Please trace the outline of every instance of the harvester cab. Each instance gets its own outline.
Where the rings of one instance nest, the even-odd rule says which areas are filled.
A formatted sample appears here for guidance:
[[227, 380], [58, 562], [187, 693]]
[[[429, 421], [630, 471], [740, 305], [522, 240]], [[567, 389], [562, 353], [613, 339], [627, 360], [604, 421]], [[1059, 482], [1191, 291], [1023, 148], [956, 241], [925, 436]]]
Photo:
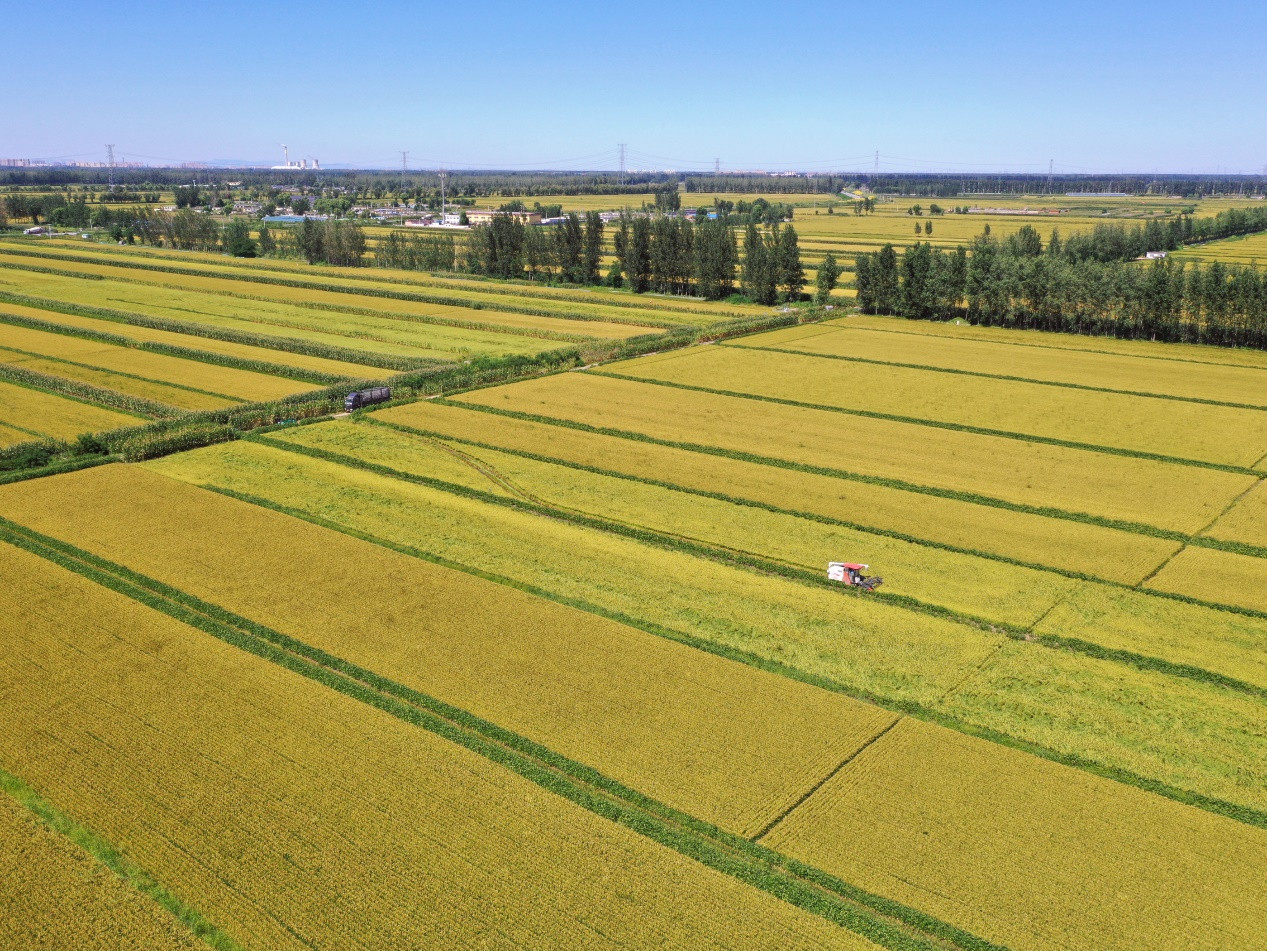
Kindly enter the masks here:
[[828, 579], [849, 586], [855, 586], [867, 591], [871, 591], [884, 582], [882, 578], [864, 575], [865, 571], [870, 570], [867, 564], [831, 562], [828, 567]]

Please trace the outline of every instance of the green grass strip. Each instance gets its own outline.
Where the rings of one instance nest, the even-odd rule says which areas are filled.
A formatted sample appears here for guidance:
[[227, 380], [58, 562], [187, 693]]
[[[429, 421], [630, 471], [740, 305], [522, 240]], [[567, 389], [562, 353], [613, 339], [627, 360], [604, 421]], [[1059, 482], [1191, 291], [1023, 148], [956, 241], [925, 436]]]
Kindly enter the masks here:
[[998, 946], [902, 904], [862, 890], [765, 847], [681, 813], [517, 734], [214, 605], [68, 544], [0, 518], [0, 538], [215, 637], [469, 749], [588, 810], [704, 864], [897, 951], [921, 951], [949, 945], [972, 951], [994, 951]]
[[243, 947], [201, 913], [166, 888], [147, 872], [101, 837], [60, 810], [14, 774], [0, 767], [0, 789], [29, 811], [45, 826], [67, 839], [113, 873], [135, 891], [149, 898], [176, 918], [193, 935], [217, 951], [244, 951]]
[[1176, 395], [1147, 391], [1138, 391], [1051, 380], [1043, 380], [1026, 377], [906, 362], [874, 359], [837, 354], [818, 353], [786, 347], [759, 346], [740, 343], [731, 343], [727, 345], [746, 350], [789, 354], [817, 359], [833, 360], [888, 367], [894, 367], [957, 375], [1095, 392], [1251, 410], [1267, 410], [1267, 403], [1255, 404]]
[[1082, 442], [908, 416], [835, 406], [662, 380], [633, 376], [610, 370], [587, 370], [591, 375], [668, 388], [840, 414], [1014, 440], [1187, 466], [1203, 468], [1262, 478], [1263, 473], [1252, 468]]

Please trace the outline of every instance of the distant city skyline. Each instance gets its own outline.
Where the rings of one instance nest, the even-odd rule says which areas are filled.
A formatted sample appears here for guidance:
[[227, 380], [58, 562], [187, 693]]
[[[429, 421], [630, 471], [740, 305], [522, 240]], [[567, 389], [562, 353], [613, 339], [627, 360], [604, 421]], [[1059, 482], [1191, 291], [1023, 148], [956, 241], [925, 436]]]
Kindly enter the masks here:
[[1236, 0], [1202, 8], [1165, 0], [1147, 6], [1077, 2], [1039, 9], [1010, 4], [897, 0], [884, 6], [796, 1], [774, 6], [741, 1], [724, 8], [652, 1], [629, 11], [566, 2], [540, 7], [498, 2], [441, 9], [392, 1], [357, 10], [319, 0], [301, 6], [236, 2], [181, 6], [126, 0], [105, 6], [79, 1], [13, 7], [6, 16], [9, 35], [33, 39], [0, 100], [0, 157], [104, 163], [109, 142], [119, 162], [279, 165], [286, 142], [292, 160], [319, 159], [323, 167], [398, 168], [407, 149], [409, 168], [617, 169], [623, 141], [628, 169], [856, 172], [879, 171], [996, 172], [1065, 173], [1265, 173], [1267, 132], [1252, 105], [1267, 89], [1257, 47], [1267, 21], [1264, 5]]

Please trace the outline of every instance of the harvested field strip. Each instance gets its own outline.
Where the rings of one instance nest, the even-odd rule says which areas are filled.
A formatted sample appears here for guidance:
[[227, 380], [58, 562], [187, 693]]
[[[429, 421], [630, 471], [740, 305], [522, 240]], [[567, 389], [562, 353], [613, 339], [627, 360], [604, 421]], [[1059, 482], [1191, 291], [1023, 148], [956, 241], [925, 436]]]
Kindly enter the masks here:
[[18, 778], [0, 768], [0, 904], [6, 911], [0, 918], [0, 946], [28, 951], [188, 951], [210, 947], [227, 951], [240, 951], [234, 942], [93, 833], [61, 813]]
[[618, 363], [604, 375], [717, 394], [838, 412], [861, 417], [929, 425], [965, 432], [1138, 457], [1246, 470], [1267, 450], [1267, 411], [1080, 390], [916, 369], [832, 360], [789, 353], [722, 347], [696, 347]]
[[1119, 356], [1134, 356], [1188, 363], [1198, 363], [1216, 366], [1267, 369], [1267, 355], [1263, 351], [1188, 344], [1112, 338], [942, 322], [909, 320], [893, 317], [852, 316], [831, 321], [831, 325], [840, 325], [850, 328], [869, 329], [928, 337], [966, 339], [1033, 347], [1045, 350], [1050, 349], [1097, 353]]
[[[47, 532], [162, 581], [525, 735], [688, 813], [743, 834], [762, 826], [841, 759], [889, 722], [886, 712], [788, 681], [463, 574], [412, 559], [144, 471], [115, 465], [7, 487], [8, 492], [55, 482], [63, 512], [93, 498], [93, 528], [84, 533]], [[40, 532], [51, 527], [33, 498], [31, 511], [6, 510]], [[303, 580], [288, 597], [277, 589], [284, 567]], [[365, 604], [393, 604], [389, 616], [365, 614]], [[325, 592], [319, 607], [309, 596], [311, 589]]]
[[811, 336], [794, 336], [784, 329], [750, 337], [734, 345], [770, 348], [794, 352], [903, 365], [1093, 389], [1167, 396], [1176, 399], [1267, 407], [1267, 369], [1213, 365], [1147, 357], [1072, 350], [1005, 342], [888, 332], [876, 329], [856, 329], [849, 323], [834, 323], [822, 326], [824, 332]]
[[1189, 547], [1179, 553], [1145, 584], [1147, 588], [1174, 593], [1210, 602], [1228, 604], [1267, 614], [1267, 559], [1242, 554], [1199, 547]]
[[[662, 327], [692, 323], [691, 316], [663, 312], [652, 313], [568, 301], [551, 308], [545, 301], [519, 305], [507, 295], [477, 295], [403, 290], [386, 286], [376, 288], [353, 282], [242, 272], [219, 273], [205, 269], [132, 264], [123, 261], [100, 263], [93, 259], [79, 261], [73, 256], [59, 256], [51, 272], [148, 284], [249, 298], [259, 296], [267, 300], [298, 301], [340, 309], [364, 306], [364, 298], [374, 298], [376, 308], [424, 315], [431, 312], [444, 313], [447, 307], [469, 316], [474, 309], [488, 315], [489, 324], [505, 324], [509, 333], [514, 323], [540, 325], [543, 318], [562, 331], [569, 322], [575, 327], [593, 321], [632, 324], [638, 327]], [[41, 265], [31, 265], [26, 253], [0, 248], [0, 267], [39, 272]], [[538, 318], [534, 321], [523, 321], [522, 317]], [[259, 285], [269, 289], [260, 293]]]
[[[334, 344], [296, 337], [278, 336], [258, 332], [249, 325], [239, 330], [206, 325], [190, 321], [187, 313], [177, 320], [111, 308], [83, 305], [13, 293], [0, 289], [0, 300], [8, 311], [20, 310], [24, 314], [38, 314], [56, 321], [93, 321], [83, 326], [100, 327], [102, 322], [174, 334], [178, 340], [196, 339], [199, 346], [213, 346], [202, 342], [208, 340], [267, 351], [326, 360], [332, 362], [403, 372], [434, 364], [418, 356], [411, 357], [383, 352], [391, 347], [382, 347], [377, 351], [365, 351], [336, 338]], [[400, 348], [402, 354], [408, 348]]]
[[1252, 483], [1255, 476], [898, 422], [670, 388], [586, 373], [570, 373], [462, 394], [458, 402], [563, 420], [668, 442], [687, 448], [702, 448], [749, 457], [753, 448], [761, 450], [760, 461], [771, 460], [837, 475], [857, 474], [900, 487], [934, 489], [968, 501], [1003, 502], [1042, 514], [1085, 516], [1120, 528], [1122, 523], [1190, 534], [1205, 526]]
[[856, 758], [763, 840], [795, 857], [909, 903], [1017, 951], [1132, 949], [1174, 947], [1216, 949], [1258, 946], [1267, 915], [1267, 893], [1261, 888], [1261, 869], [1267, 865], [1267, 831], [1254, 829], [1137, 791], [1112, 786], [1085, 774], [907, 718]]
[[[701, 494], [731, 502], [755, 504], [770, 510], [891, 535], [904, 540], [938, 544], [956, 551], [995, 557], [1027, 566], [1068, 571], [1068, 565], [1093, 566], [1097, 576], [1134, 585], [1178, 550], [1182, 542], [1132, 534], [1115, 529], [984, 506], [952, 499], [722, 457], [492, 413], [453, 402], [428, 401], [394, 407], [369, 417], [451, 438], [461, 439], [495, 448]], [[376, 460], [390, 465], [391, 459], [385, 456]]]
[[[461, 568], [709, 652], [948, 725], [1252, 823], [1267, 825], [1267, 752], [1251, 737], [1267, 728], [1267, 710], [1258, 699], [1208, 684], [1004, 638], [973, 627], [884, 605], [873, 600], [662, 548], [650, 550], [640, 542], [326, 462], [271, 451], [268, 447], [239, 442], [147, 462], [147, 467], [254, 501], [408, 554]], [[1095, 712], [1084, 717], [1079, 700]]]
[[[14, 313], [12, 309], [0, 311], [0, 324], [119, 347], [236, 369], [315, 384], [333, 384], [349, 378], [359, 378], [366, 375], [355, 371], [364, 369], [348, 363], [343, 374], [334, 374], [258, 358], [270, 356], [271, 352], [253, 348], [238, 347], [239, 351], [253, 351], [254, 358], [188, 346], [199, 341], [179, 335], [169, 335], [177, 338], [177, 344], [144, 339], [145, 334], [124, 336], [99, 325], [98, 329], [62, 323], [47, 319], [52, 314], [36, 311], [40, 316]], [[160, 335], [162, 331], [148, 331], [149, 335]], [[386, 376], [388, 371], [375, 371]]]
[[228, 396], [233, 399], [251, 402], [277, 399], [312, 387], [301, 382], [269, 376], [263, 373], [206, 364], [177, 357], [20, 327], [0, 321], [0, 347], [146, 379], [211, 395]]
[[22, 386], [0, 379], [0, 416], [9, 426], [20, 426], [23, 430], [58, 439], [72, 439], [83, 433], [106, 431], [137, 424], [144, 418], [138, 416], [96, 406], [71, 398]]
[[[471, 947], [494, 930], [508, 942], [563, 948], [689, 946], [717, 948], [866, 947], [861, 937], [653, 843], [434, 733], [212, 638], [71, 573], [43, 568], [35, 592], [48, 619], [32, 628], [6, 625], [0, 701], [10, 728], [0, 740], [0, 756], [21, 763], [50, 800], [86, 821], [180, 892], [198, 894], [203, 907], [246, 947]], [[86, 650], [95, 658], [96, 676], [85, 677], [77, 661]], [[413, 894], [410, 903], [384, 903], [383, 894]]]
[[0, 347], [0, 364], [16, 367], [109, 389], [143, 399], [157, 401], [174, 408], [190, 411], [221, 408], [242, 402], [226, 396], [165, 384], [134, 375], [108, 371], [74, 362], [42, 357], [22, 351]]
[[424, 355], [473, 351], [537, 353], [559, 342], [507, 332], [465, 329], [392, 318], [374, 318], [318, 310], [274, 300], [254, 300], [227, 293], [208, 293], [151, 284], [108, 281], [88, 282], [81, 279], [21, 274], [22, 281], [7, 283], [12, 290], [79, 306], [120, 306], [171, 319], [197, 321], [249, 331], [268, 332], [266, 328], [283, 328], [286, 332], [346, 346], [355, 346], [354, 341], [369, 341], [386, 352]]

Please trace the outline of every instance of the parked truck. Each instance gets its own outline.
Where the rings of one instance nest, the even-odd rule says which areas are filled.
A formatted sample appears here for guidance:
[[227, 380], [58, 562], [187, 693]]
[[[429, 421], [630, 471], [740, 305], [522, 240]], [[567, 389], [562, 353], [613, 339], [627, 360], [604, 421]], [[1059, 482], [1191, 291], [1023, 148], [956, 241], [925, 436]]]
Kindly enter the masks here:
[[391, 399], [391, 387], [382, 387], [374, 387], [350, 393], [345, 397], [344, 410], [349, 413], [365, 406], [384, 402]]

